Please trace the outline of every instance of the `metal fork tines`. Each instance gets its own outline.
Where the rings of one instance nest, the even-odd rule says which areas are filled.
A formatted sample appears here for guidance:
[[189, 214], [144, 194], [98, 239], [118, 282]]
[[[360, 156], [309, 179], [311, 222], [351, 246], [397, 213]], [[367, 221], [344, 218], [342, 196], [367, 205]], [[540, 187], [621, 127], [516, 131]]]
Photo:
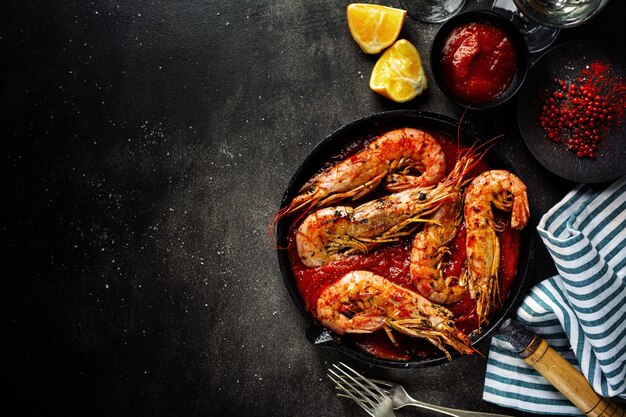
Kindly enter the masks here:
[[[438, 412], [455, 417], [509, 417], [504, 415], [455, 409], [426, 403], [416, 400], [409, 396], [404, 387], [398, 384], [381, 380], [366, 378], [342, 362], [337, 365], [333, 365], [334, 370], [329, 368], [329, 377], [336, 383], [336, 388], [340, 391], [337, 395], [350, 398], [357, 402], [360, 406], [372, 416], [380, 417], [385, 415], [393, 417], [393, 412], [381, 415], [383, 401], [390, 399], [393, 410], [408, 406], [413, 406]], [[378, 414], [374, 413], [378, 406]]]
[[395, 417], [392, 409], [393, 403], [390, 397], [384, 391], [354, 370], [343, 363], [339, 363], [340, 366], [333, 364], [334, 369], [330, 368], [328, 376], [336, 385], [336, 389], [340, 391], [337, 395], [352, 399], [372, 417]]

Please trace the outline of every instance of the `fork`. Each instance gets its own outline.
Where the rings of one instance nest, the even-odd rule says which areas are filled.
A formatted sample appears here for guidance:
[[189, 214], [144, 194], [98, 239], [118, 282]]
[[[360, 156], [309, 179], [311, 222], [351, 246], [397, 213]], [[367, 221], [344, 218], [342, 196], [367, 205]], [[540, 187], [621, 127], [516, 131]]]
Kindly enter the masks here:
[[333, 364], [336, 371], [329, 368], [329, 372], [328, 376], [336, 385], [336, 389], [343, 391], [337, 394], [337, 395], [353, 399], [362, 408], [372, 417], [395, 417], [393, 410], [393, 400], [383, 390], [343, 363], [340, 363], [345, 369]]
[[511, 417], [506, 415], [489, 413], [468, 411], [444, 407], [426, 403], [416, 400], [408, 395], [404, 387], [398, 384], [386, 381], [375, 379], [369, 379], [363, 376], [345, 364], [340, 361], [339, 365], [332, 365], [340, 374], [330, 369], [329, 370], [335, 377], [328, 376], [336, 383], [336, 388], [342, 392], [336, 395], [352, 398], [373, 417], [374, 415], [364, 407], [363, 402], [369, 400], [372, 402], [365, 403], [371, 408], [372, 404], [376, 405], [380, 404], [385, 396], [391, 397], [392, 405], [394, 410], [407, 406], [413, 406], [439, 412], [454, 417]]

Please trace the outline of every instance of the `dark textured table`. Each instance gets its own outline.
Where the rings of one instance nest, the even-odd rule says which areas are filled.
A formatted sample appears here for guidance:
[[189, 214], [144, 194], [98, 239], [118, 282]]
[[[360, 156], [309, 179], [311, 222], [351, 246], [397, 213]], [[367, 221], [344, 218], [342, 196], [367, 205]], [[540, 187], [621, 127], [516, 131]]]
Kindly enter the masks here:
[[[295, 168], [319, 141], [345, 123], [376, 112], [393, 109], [421, 109], [458, 118], [462, 110], [448, 101], [433, 82], [428, 62], [429, 46], [438, 27], [407, 19], [402, 32], [422, 53], [431, 86], [426, 94], [407, 104], [397, 105], [369, 91], [368, 79], [376, 57], [364, 55], [349, 35], [345, 18], [345, 2], [288, 0], [231, 2], [209, 1], [8, 1], [0, 2], [0, 74], [3, 201], [2, 302], [5, 339], [3, 390], [8, 396], [3, 415], [64, 415], [357, 416], [365, 415], [353, 402], [337, 398], [325, 372], [330, 363], [343, 359], [366, 373], [402, 382], [416, 398], [443, 405], [516, 414], [481, 401], [486, 359], [474, 354], [434, 368], [403, 370], [368, 368], [336, 352], [310, 345], [304, 338], [304, 321], [294, 306], [280, 276], [275, 249], [267, 242], [267, 225]], [[486, 138], [505, 133], [496, 150], [516, 161], [514, 168], [529, 185], [534, 222], [572, 186], [538, 166], [522, 142], [516, 126], [514, 101], [497, 110], [467, 113], [466, 123]], [[625, 40], [626, 2], [615, 0], [588, 25], [562, 32], [558, 42], [580, 39]], [[538, 244], [529, 285], [553, 273], [548, 256]], [[398, 416], [420, 415], [417, 410], [400, 410]]]

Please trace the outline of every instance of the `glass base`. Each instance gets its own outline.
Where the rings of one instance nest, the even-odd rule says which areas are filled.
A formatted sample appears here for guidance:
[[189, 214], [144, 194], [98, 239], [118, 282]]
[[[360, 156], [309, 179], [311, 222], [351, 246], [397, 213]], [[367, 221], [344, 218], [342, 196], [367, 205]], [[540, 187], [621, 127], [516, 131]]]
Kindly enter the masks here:
[[494, 12], [504, 16], [512, 22], [520, 30], [526, 41], [530, 53], [540, 52], [549, 47], [556, 39], [560, 31], [559, 29], [549, 27], [534, 23], [523, 16], [519, 11], [512, 0], [494, 0], [491, 7]]
[[578, 26], [586, 22], [593, 17], [606, 6], [609, 0], [552, 0], [548, 1], [544, 0], [514, 0], [518, 10], [529, 19], [543, 25], [560, 29]]
[[410, 16], [420, 21], [427, 23], [440, 23], [445, 21], [455, 15], [461, 10], [465, 3], [465, 0], [403, 0], [402, 5], [407, 11]]

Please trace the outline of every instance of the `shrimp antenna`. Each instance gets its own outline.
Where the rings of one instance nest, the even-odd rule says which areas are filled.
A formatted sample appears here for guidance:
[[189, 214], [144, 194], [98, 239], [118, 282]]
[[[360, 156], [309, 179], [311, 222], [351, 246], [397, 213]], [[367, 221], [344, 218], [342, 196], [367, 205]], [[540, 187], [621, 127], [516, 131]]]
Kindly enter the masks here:
[[471, 349], [480, 356], [484, 359], [486, 358], [484, 354], [472, 345], [473, 346], [470, 346]]
[[470, 149], [474, 152], [475, 152], [479, 153], [483, 155], [487, 152], [494, 146], [496, 141], [501, 138], [505, 137], [504, 133], [499, 135], [495, 136], [483, 142], [479, 142], [478, 140], [474, 142]]
[[487, 140], [483, 142], [475, 141], [470, 148], [466, 148], [461, 152], [462, 156], [476, 155], [476, 160], [472, 167], [473, 168], [495, 144], [496, 140], [497, 140], [505, 136], [501, 134]]
[[458, 122], [457, 127], [457, 155], [459, 158], [465, 156], [470, 156], [471, 154], [478, 155], [476, 163], [472, 164], [471, 168], [473, 168], [476, 164], [494, 145], [496, 140], [504, 137], [504, 133], [491, 138], [481, 143], [477, 140], [473, 143], [471, 147], [468, 149], [461, 150], [461, 127], [465, 117], [470, 107], [465, 107]]
[[[494, 146], [496, 140], [505, 136], [501, 134], [481, 143], [477, 141], [469, 148], [464, 149], [461, 158], [464, 158], [468, 159], [464, 172], [469, 173], [477, 166], [487, 152]], [[462, 184], [463, 187], [472, 181], [475, 175], [468, 175], [468, 177]], [[466, 189], [462, 191], [461, 196], [465, 199]]]
[[465, 108], [461, 116], [457, 125], [457, 154], [458, 156], [461, 152], [460, 139], [461, 133], [461, 126], [466, 113], [469, 109], [469, 107], [465, 107]]
[[[278, 245], [277, 238], [277, 226], [279, 221], [288, 215], [292, 213], [290, 204], [279, 210], [271, 216], [268, 225], [268, 240], [270, 244], [276, 249], [284, 250], [288, 249], [289, 244], [285, 247]], [[294, 227], [304, 216], [308, 214], [308, 210], [300, 213], [296, 219], [290, 224], [288, 231], [288, 235], [290, 235]]]
[[272, 246], [276, 249], [278, 249], [276, 228], [279, 220], [285, 216], [288, 207], [283, 207], [273, 214], [270, 218], [268, 222], [267, 229], [267, 234], [268, 240], [271, 246]]

